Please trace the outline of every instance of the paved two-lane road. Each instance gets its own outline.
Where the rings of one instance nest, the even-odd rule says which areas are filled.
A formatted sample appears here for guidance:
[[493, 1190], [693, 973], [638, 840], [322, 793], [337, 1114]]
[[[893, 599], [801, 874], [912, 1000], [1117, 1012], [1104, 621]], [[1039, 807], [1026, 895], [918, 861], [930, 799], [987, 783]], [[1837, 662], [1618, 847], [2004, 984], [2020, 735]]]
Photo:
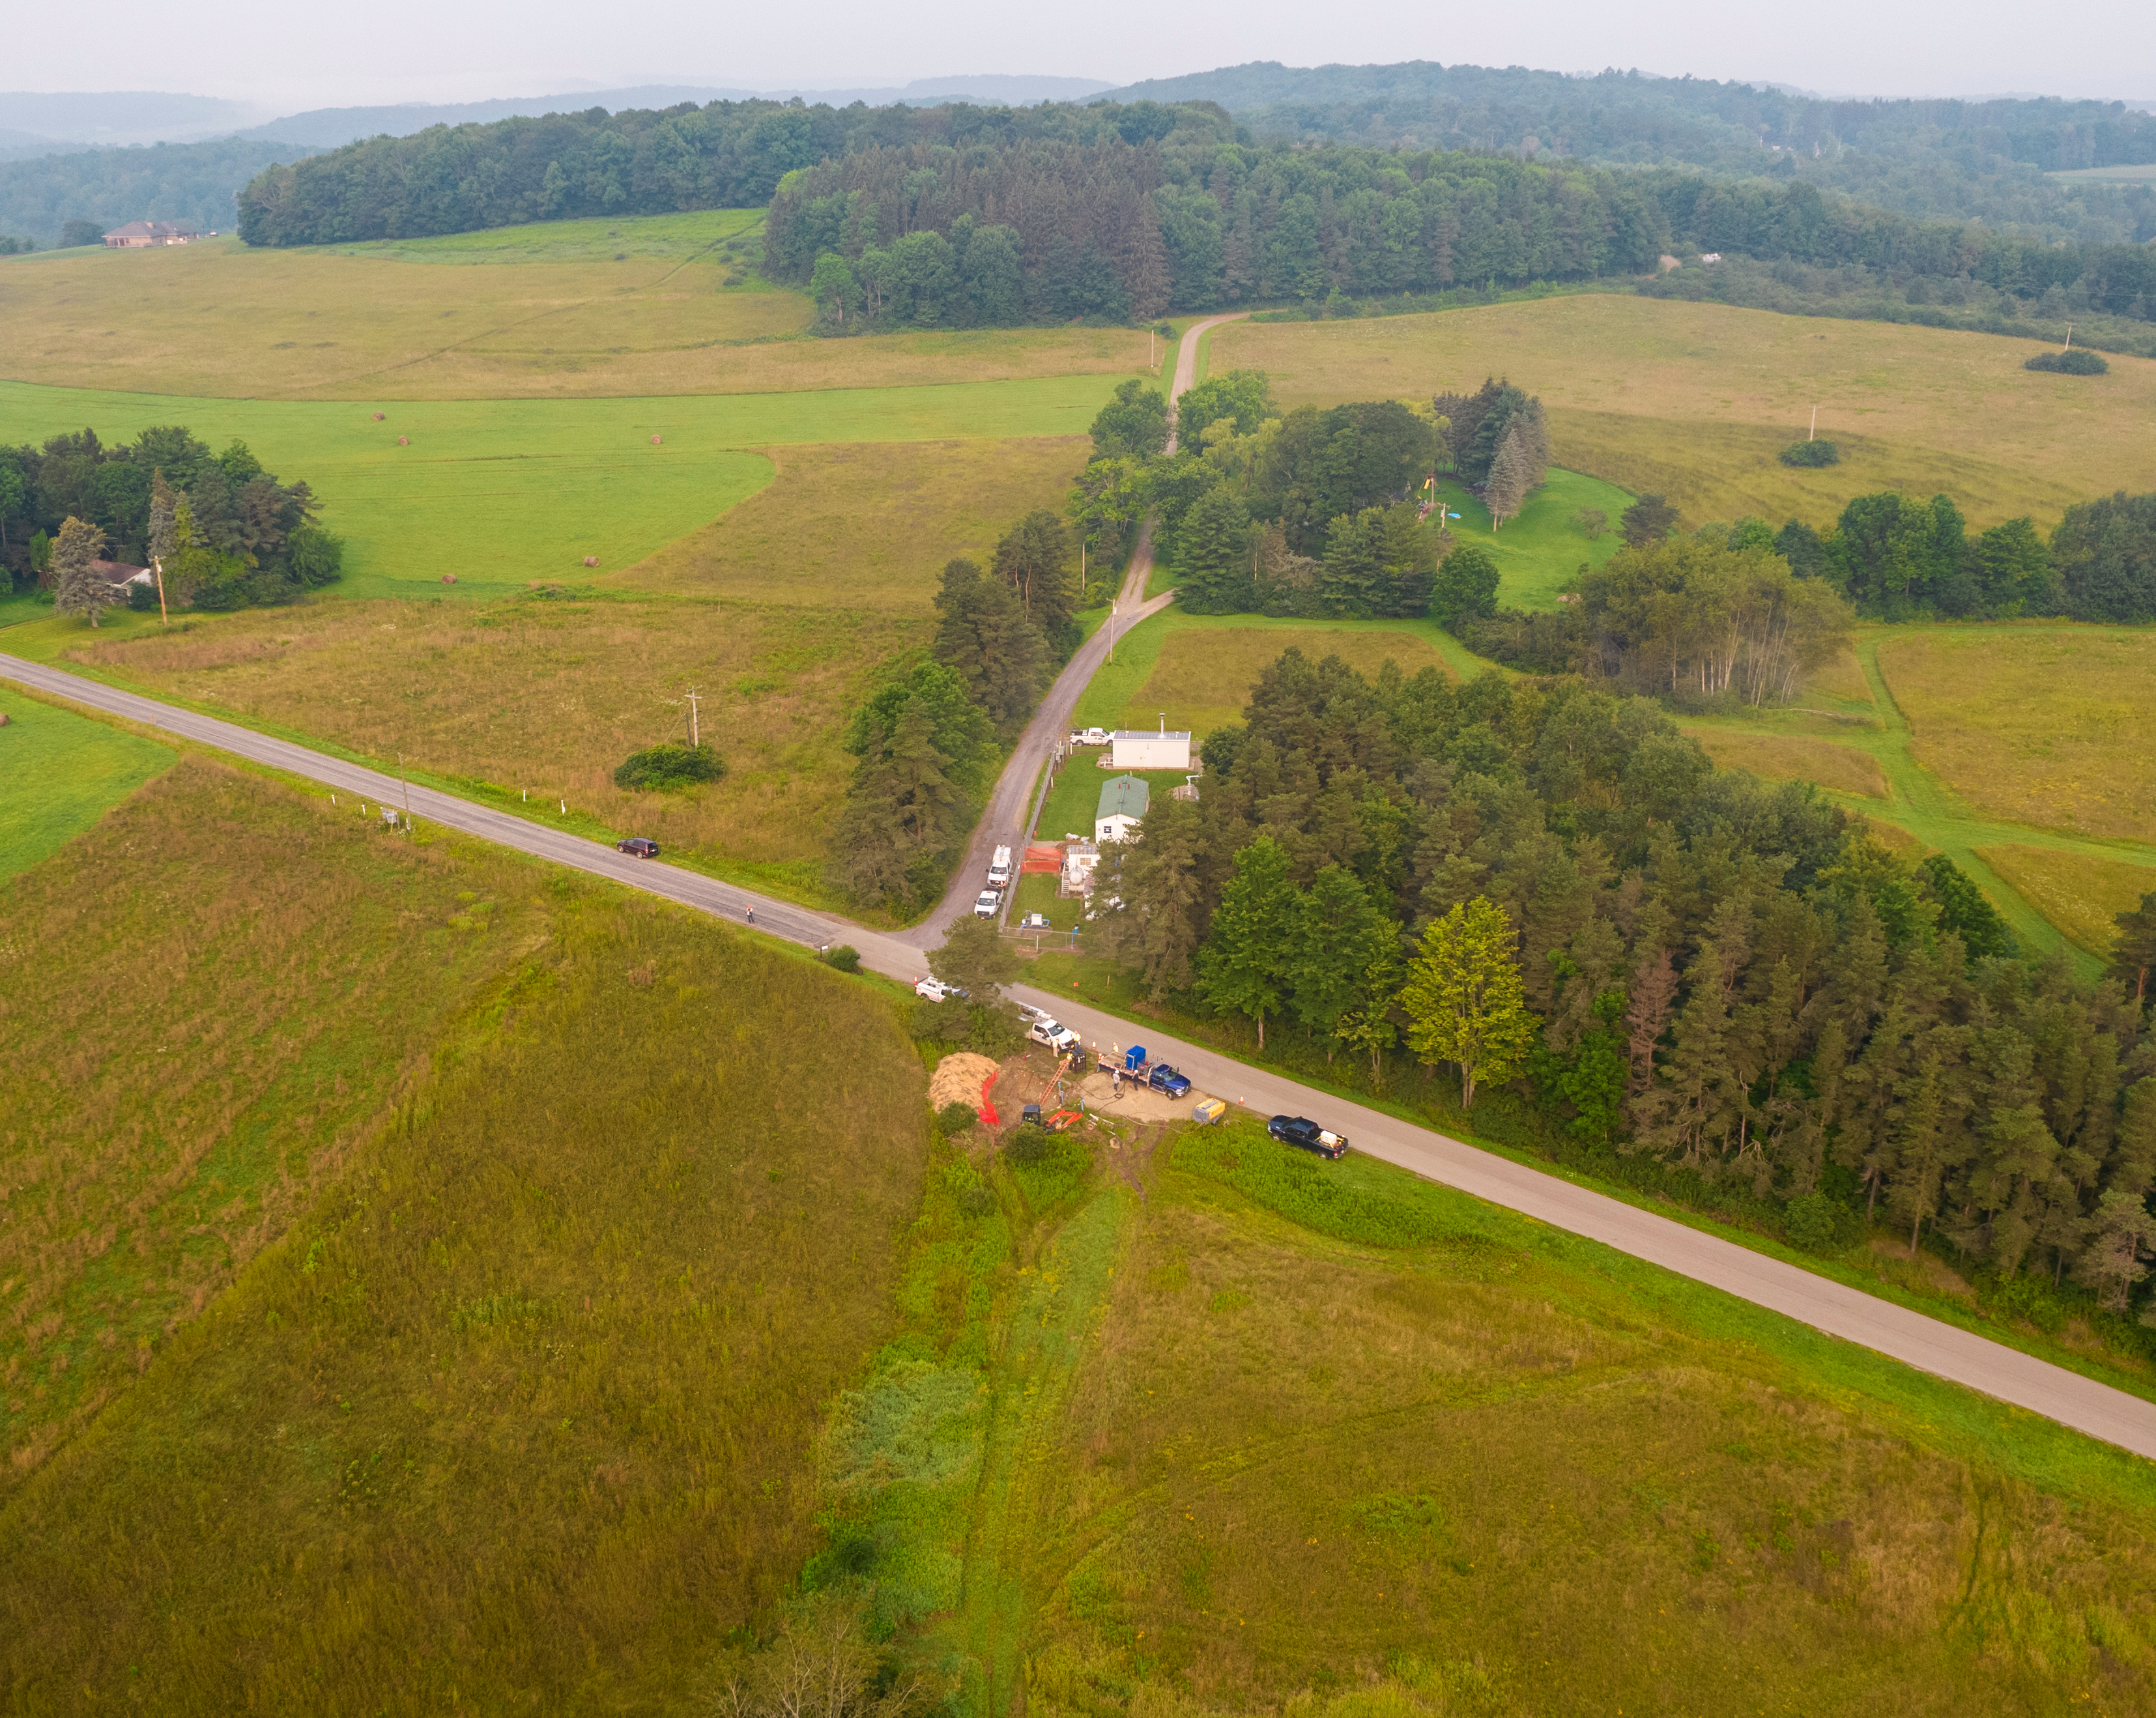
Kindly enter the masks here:
[[[2156, 1459], [2156, 1405], [1810, 1273], [1435, 1133], [1048, 993], [1022, 987], [1016, 992], [1098, 1043], [1142, 1040], [1208, 1088], [1259, 1113], [1307, 1113], [1348, 1134], [1357, 1149], [1488, 1201], [1585, 1237], [2148, 1458]], [[908, 982], [926, 972], [923, 949], [941, 934], [886, 935], [665, 864], [632, 860], [607, 846], [427, 787], [411, 787], [408, 803], [415, 816], [742, 923], [808, 946], [850, 942], [871, 970]], [[0, 677], [307, 779], [369, 804], [406, 805], [408, 791], [382, 772], [44, 665], [0, 654]], [[1098, 635], [1058, 680], [999, 782], [988, 818], [1013, 833], [1023, 826], [1031, 784], [1106, 644]], [[933, 916], [938, 926], [969, 905], [996, 834], [992, 830], [963, 884]], [[1196, 340], [1209, 322], [1186, 334], [1176, 373], [1178, 395], [1194, 373]], [[1140, 551], [1124, 591], [1142, 599], [1151, 556]], [[1155, 610], [1166, 597], [1130, 612], [1133, 620]]]

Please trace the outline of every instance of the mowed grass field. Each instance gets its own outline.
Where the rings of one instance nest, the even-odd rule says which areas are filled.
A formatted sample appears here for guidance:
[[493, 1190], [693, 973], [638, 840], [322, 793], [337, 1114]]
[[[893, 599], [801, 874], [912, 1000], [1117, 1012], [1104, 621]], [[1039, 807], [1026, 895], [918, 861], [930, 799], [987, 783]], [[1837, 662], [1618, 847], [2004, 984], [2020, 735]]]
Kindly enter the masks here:
[[36, 864], [92, 824], [110, 807], [172, 763], [177, 755], [166, 746], [0, 686], [0, 714], [8, 719], [0, 730], [0, 883]]
[[[1517, 515], [1493, 530], [1487, 506], [1457, 482], [1440, 477], [1439, 487], [1449, 511], [1460, 515], [1445, 524], [1457, 542], [1475, 544], [1491, 556], [1502, 577], [1497, 597], [1500, 606], [1531, 610], [1554, 610], [1560, 593], [1574, 587], [1582, 565], [1599, 566], [1624, 545], [1616, 526], [1623, 511], [1636, 498], [1626, 490], [1576, 472], [1553, 468]], [[1589, 538], [1577, 518], [1584, 509], [1602, 511], [1609, 527], [1598, 538]]]
[[1147, 362], [1142, 331], [1066, 329], [907, 334], [838, 339], [798, 337], [814, 315], [805, 295], [771, 286], [755, 274], [762, 211], [711, 211], [624, 219], [544, 223], [480, 233], [322, 248], [251, 249], [228, 238], [153, 253], [80, 250], [0, 260], [0, 375], [18, 380], [108, 390], [272, 398], [452, 400], [788, 392], [1141, 372]]
[[2139, 907], [2145, 895], [2156, 890], [2156, 867], [2041, 846], [1999, 845], [1979, 848], [1978, 855], [2076, 946], [2107, 962], [2117, 941], [2117, 918]]
[[1877, 660], [1887, 687], [1913, 731], [1913, 756], [1971, 804], [2015, 822], [2091, 835], [2156, 843], [2156, 710], [2148, 693], [2156, 669], [2156, 633], [2107, 627], [2031, 626], [1890, 629], [1878, 639]]
[[[1265, 368], [1287, 405], [1474, 389], [1489, 375], [1506, 377], [1544, 401], [1558, 463], [1631, 490], [1666, 493], [1692, 525], [1748, 515], [1829, 523], [1851, 496], [1887, 489], [1950, 495], [1976, 526], [2025, 513], [2047, 529], [2069, 504], [2118, 490], [2156, 488], [2156, 454], [2144, 429], [2156, 405], [2156, 362], [2122, 356], [2091, 387], [2057, 387], [2066, 379], [2024, 370], [2034, 343], [1999, 336], [1596, 294], [1409, 316], [1303, 323], [1230, 323], [1212, 334], [1214, 367]], [[1842, 464], [1800, 472], [1779, 464], [1778, 450], [1804, 435], [1815, 403], [1820, 433], [1841, 444]]]
[[963, 555], [987, 567], [996, 541], [1027, 513], [1042, 508], [1058, 512], [1091, 448], [1083, 437], [859, 443], [771, 449], [777, 475], [767, 489], [629, 569], [623, 586], [769, 603], [922, 614], [930, 613], [943, 565]]
[[769, 395], [548, 402], [472, 399], [427, 404], [388, 400], [363, 406], [115, 394], [0, 383], [0, 440], [32, 444], [86, 425], [116, 442], [153, 424], [184, 423], [215, 448], [239, 437], [284, 480], [306, 480], [323, 505], [323, 522], [347, 540], [345, 595], [379, 596], [455, 575], [457, 595], [488, 595], [536, 580], [586, 577], [584, 557], [596, 556], [600, 572], [619, 571], [707, 524], [771, 480], [773, 465], [759, 448], [810, 444], [1080, 437], [1113, 387], [1112, 377], [1080, 375], [1035, 381]]
[[[327, 800], [190, 757], [6, 897], [8, 1064], [0, 1072], [0, 1275], [13, 1315], [0, 1330], [10, 1460], [0, 1474], [0, 1700], [21, 1710], [141, 1705], [162, 1711], [674, 1709], [730, 1633], [767, 1622], [816, 1542], [815, 1439], [827, 1406], [888, 1334], [902, 1236], [918, 1205], [927, 1127], [921, 1065], [876, 990], [721, 926], [474, 846], [387, 836]], [[774, 1083], [762, 1051], [785, 1044], [788, 1079]]]
[[[126, 638], [77, 644], [63, 662], [91, 668], [116, 682], [223, 711], [275, 731], [305, 736], [394, 768], [400, 753], [408, 769], [554, 822], [561, 803], [606, 832], [647, 834], [686, 860], [801, 898], [819, 900], [824, 835], [854, 762], [840, 746], [846, 716], [889, 662], [931, 637], [929, 621], [880, 612], [750, 606], [738, 602], [589, 591], [538, 593], [483, 608], [447, 603], [344, 602], [245, 613], [169, 638], [148, 627]], [[681, 794], [630, 793], [613, 786], [612, 772], [633, 751], [687, 735], [686, 690], [701, 690], [701, 735], [728, 764], [726, 779]]]

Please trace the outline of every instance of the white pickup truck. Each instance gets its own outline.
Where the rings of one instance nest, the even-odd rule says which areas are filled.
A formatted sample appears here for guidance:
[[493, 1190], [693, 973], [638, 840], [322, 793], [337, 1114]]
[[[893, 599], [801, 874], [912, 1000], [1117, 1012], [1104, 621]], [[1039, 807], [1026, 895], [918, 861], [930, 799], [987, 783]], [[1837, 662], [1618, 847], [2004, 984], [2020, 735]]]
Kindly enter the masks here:
[[1030, 1040], [1043, 1044], [1060, 1054], [1076, 1050], [1081, 1043], [1076, 1033], [1046, 1014], [1036, 1014], [1028, 1028], [1027, 1036]]
[[1097, 726], [1070, 731], [1067, 743], [1073, 746], [1107, 746], [1111, 737], [1107, 731]]

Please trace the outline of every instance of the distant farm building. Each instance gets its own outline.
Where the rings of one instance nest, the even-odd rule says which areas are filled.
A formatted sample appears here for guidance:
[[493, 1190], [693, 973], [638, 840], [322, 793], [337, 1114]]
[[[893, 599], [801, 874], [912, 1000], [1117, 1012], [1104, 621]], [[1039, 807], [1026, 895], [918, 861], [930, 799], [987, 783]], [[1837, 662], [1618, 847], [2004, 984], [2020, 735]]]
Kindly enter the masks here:
[[1130, 775], [1119, 775], [1103, 785], [1098, 803], [1095, 827], [1096, 843], [1127, 840], [1136, 833], [1145, 814], [1149, 801], [1149, 786], [1143, 781]]
[[1116, 731], [1111, 736], [1110, 764], [1117, 770], [1189, 770], [1192, 735], [1188, 731], [1167, 731], [1163, 726], [1160, 731]]
[[102, 235], [105, 247], [114, 249], [143, 248], [191, 244], [203, 236], [198, 229], [182, 223], [152, 221], [131, 222]]
[[116, 598], [124, 599], [131, 586], [151, 586], [154, 582], [154, 576], [150, 569], [109, 560], [93, 560], [90, 564], [93, 572], [110, 587]]

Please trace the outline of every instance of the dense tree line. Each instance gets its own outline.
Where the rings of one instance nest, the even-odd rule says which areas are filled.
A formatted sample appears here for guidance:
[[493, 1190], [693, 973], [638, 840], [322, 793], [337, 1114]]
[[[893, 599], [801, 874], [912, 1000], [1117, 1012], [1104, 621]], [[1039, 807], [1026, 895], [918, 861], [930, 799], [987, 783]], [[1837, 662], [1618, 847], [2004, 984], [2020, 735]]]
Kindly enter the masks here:
[[[1149, 319], [1164, 310], [1366, 297], [1648, 274], [1671, 249], [1962, 280], [2025, 303], [2056, 290], [2122, 317], [2156, 298], [2156, 258], [2141, 244], [2058, 244], [1972, 222], [1926, 222], [1866, 205], [1797, 179], [1726, 180], [1674, 168], [1614, 172], [1563, 160], [1544, 165], [1479, 154], [1253, 145], [1227, 141], [1215, 115], [1184, 109], [1166, 136], [1133, 143], [1111, 133], [1090, 142], [1043, 136], [865, 146], [789, 177], [773, 201], [767, 261], [777, 277], [810, 284], [821, 261], [834, 283], [850, 270], [866, 323], [967, 326], [997, 317]], [[902, 282], [870, 305], [861, 275]], [[846, 305], [831, 300], [825, 318], [835, 328]], [[986, 238], [982, 263], [966, 259]]]
[[[756, 100], [608, 112], [603, 109], [429, 129], [405, 137], [376, 137], [258, 174], [239, 195], [239, 232], [250, 244], [286, 245], [444, 233], [553, 218], [648, 214], [705, 208], [759, 206], [770, 200], [788, 173], [861, 151], [889, 146], [993, 146], [1011, 138], [1058, 137], [1084, 144], [1104, 136], [1142, 141], [1173, 129], [1180, 116], [1148, 104], [1106, 109], [1048, 103], [1034, 108], [829, 105]], [[1226, 133], [1233, 128], [1215, 110], [1205, 120]], [[884, 237], [896, 239], [915, 228], [902, 225]]]
[[2053, 100], [1826, 100], [1753, 84], [1608, 71], [1584, 78], [1537, 70], [1415, 63], [1294, 69], [1265, 63], [1138, 85], [1120, 94], [1165, 101], [1216, 100], [1261, 137], [1368, 146], [1481, 151], [1531, 159], [1568, 156], [1612, 163], [1693, 166], [1723, 176], [1783, 175], [1905, 214], [2024, 226], [2046, 239], [2142, 241], [2156, 235], [2156, 196], [2146, 189], [2047, 180], [2046, 172], [2156, 160], [2156, 116], [2112, 102]]
[[[1178, 402], [1177, 452], [1167, 454], [1168, 412], [1163, 395], [1139, 381], [1125, 383], [1092, 425], [1093, 456], [1075, 486], [1069, 509], [1087, 543], [1111, 565], [1129, 546], [1140, 524], [1151, 520], [1157, 553], [1179, 573], [1179, 602], [1194, 613], [1256, 612], [1284, 616], [1409, 617], [1430, 613], [1445, 539], [1425, 520], [1418, 495], [1448, 454], [1446, 422], [1425, 402], [1375, 401], [1280, 412], [1263, 372], [1240, 370], [1207, 379]], [[1514, 463], [1519, 480], [1539, 481], [1548, 449], [1538, 404], [1495, 382], [1468, 400], [1471, 436], [1478, 423]]]
[[2077, 1279], [2113, 1310], [2125, 1307], [2155, 1232], [2144, 1204], [2156, 1159], [2156, 1051], [2130, 985], [2080, 986], [2062, 958], [2026, 963], [1984, 895], [1944, 857], [1907, 864], [1810, 788], [1719, 771], [1654, 705], [1572, 680], [1451, 682], [1436, 671], [1363, 676], [1289, 651], [1260, 679], [1240, 725], [1209, 736], [1199, 799], [1156, 806], [1136, 841], [1107, 857], [1098, 946], [1139, 971], [1156, 997], [1176, 994], [1368, 1060], [1381, 1079], [1394, 1047], [1495, 1087], [1510, 1076], [1553, 1126], [1601, 1149], [1647, 1156], [1768, 1198], [1798, 1201], [1827, 1192], [1895, 1225], [1913, 1246], [1928, 1232], [1998, 1274]]
[[241, 187], [273, 162], [310, 151], [259, 140], [230, 138], [201, 143], [105, 149], [0, 163], [0, 231], [20, 233], [47, 249], [62, 244], [95, 243], [103, 232], [132, 220], [153, 219], [191, 223], [203, 231], [231, 231], [237, 219], [237, 197]]
[[946, 564], [936, 600], [939, 628], [927, 657], [879, 690], [851, 718], [844, 744], [857, 762], [830, 844], [829, 882], [856, 903], [908, 911], [928, 905], [940, 895], [976, 821], [1004, 747], [1020, 733], [1052, 674], [1079, 643], [1073, 547], [1061, 519], [1044, 510], [1028, 515], [999, 541], [988, 569], [961, 557]]
[[0, 448], [0, 562], [14, 585], [56, 588], [52, 556], [71, 521], [79, 526], [70, 551], [96, 539], [90, 553], [75, 555], [85, 566], [90, 555], [142, 567], [162, 556], [169, 604], [214, 610], [286, 600], [334, 581], [341, 573], [342, 542], [314, 521], [317, 505], [305, 482], [282, 483], [239, 440], [216, 454], [182, 426], [145, 428], [131, 444], [105, 444], [90, 429], [54, 437], [39, 447]]

